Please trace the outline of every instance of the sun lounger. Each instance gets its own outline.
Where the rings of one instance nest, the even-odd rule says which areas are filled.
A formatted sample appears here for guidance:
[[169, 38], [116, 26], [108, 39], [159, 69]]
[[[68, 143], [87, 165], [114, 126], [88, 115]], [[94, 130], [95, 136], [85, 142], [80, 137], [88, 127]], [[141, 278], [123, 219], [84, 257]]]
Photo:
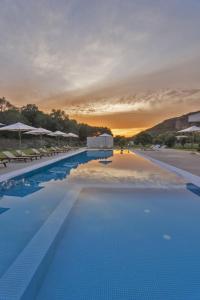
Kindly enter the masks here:
[[39, 156], [40, 154], [40, 158], [41, 157], [45, 156], [44, 153], [42, 153], [36, 149], [35, 148], [31, 148], [31, 151], [35, 154]]
[[21, 156], [35, 159], [39, 159], [37, 158], [40, 157], [39, 155], [35, 154], [27, 154], [21, 150], [16, 150], [17, 156]]
[[21, 156], [15, 156], [12, 152], [8, 151], [3, 151], [2, 153], [5, 155], [9, 162], [12, 161], [22, 161], [27, 162], [28, 160], [32, 160], [32, 158], [25, 157]]
[[50, 147], [49, 150], [54, 153], [57, 154], [61, 152], [55, 147]]
[[4, 167], [7, 167], [8, 160], [4, 158], [0, 158], [0, 164], [4, 165]]
[[41, 157], [46, 156], [51, 156], [51, 154], [47, 152], [42, 151], [39, 149], [31, 148], [31, 149], [34, 154], [41, 155]]
[[61, 153], [66, 152], [66, 150], [62, 148], [55, 146], [57, 147], [51, 147], [52, 150], [53, 148], [53, 150], [58, 152], [59, 153], [63, 152]]
[[63, 146], [64, 150], [65, 148], [67, 152], [73, 149], [71, 146]]
[[44, 148], [39, 148], [39, 151], [45, 155], [47, 156], [51, 156], [56, 153], [52, 151], [48, 151]]
[[41, 158], [45, 156], [36, 149], [33, 148], [29, 150], [32, 152], [29, 154], [34, 155], [35, 155], [39, 158]]

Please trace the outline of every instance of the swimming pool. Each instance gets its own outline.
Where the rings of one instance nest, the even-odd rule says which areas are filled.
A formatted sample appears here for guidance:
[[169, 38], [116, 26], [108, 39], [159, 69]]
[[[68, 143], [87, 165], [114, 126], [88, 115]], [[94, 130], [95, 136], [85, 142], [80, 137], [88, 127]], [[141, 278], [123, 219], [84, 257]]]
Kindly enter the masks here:
[[[0, 237], [1, 241], [0, 258], [0, 299], [19, 299], [16, 292], [22, 281], [26, 282], [25, 274], [32, 273], [31, 268], [35, 268], [35, 251], [39, 252], [41, 247], [45, 247], [46, 239], [56, 240], [53, 247], [49, 247], [47, 260], [43, 258], [34, 273], [34, 280], [30, 279], [21, 294], [23, 299], [68, 299], [72, 300], [87, 299], [118, 299], [122, 300], [139, 299], [165, 300], [170, 299], [200, 299], [200, 262], [199, 258], [200, 248], [200, 204], [199, 189], [176, 175], [162, 169], [151, 162], [133, 153], [105, 151], [86, 151], [41, 169], [2, 183], [0, 191]], [[23, 263], [24, 254], [31, 260], [28, 271]], [[12, 289], [9, 281], [18, 283]], [[36, 238], [41, 243], [35, 243], [34, 249], [33, 242]], [[53, 233], [57, 225], [59, 230]]]

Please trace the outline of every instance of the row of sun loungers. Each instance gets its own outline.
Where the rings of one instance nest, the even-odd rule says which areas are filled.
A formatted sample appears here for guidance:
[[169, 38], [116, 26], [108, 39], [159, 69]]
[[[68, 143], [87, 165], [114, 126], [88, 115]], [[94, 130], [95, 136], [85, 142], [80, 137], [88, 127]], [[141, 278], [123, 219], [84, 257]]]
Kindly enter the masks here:
[[42, 158], [43, 157], [48, 157], [61, 153], [65, 153], [73, 149], [73, 148], [66, 146], [61, 147], [39, 148], [40, 149], [32, 148], [30, 149], [28, 154], [23, 150], [7, 151], [2, 151], [3, 157], [0, 158], [0, 164], [2, 164], [5, 168], [7, 165], [7, 163], [12, 162], [21, 162], [19, 161], [26, 162], [31, 161]]

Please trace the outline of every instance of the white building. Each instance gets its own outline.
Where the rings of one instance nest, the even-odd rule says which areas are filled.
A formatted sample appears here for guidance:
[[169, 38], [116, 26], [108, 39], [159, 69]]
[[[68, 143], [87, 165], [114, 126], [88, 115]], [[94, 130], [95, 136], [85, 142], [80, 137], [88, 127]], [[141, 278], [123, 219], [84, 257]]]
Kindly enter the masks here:
[[200, 121], [200, 112], [196, 113], [189, 115], [188, 120], [189, 123], [199, 123]]
[[88, 137], [87, 140], [87, 147], [93, 149], [112, 149], [113, 147], [113, 136], [105, 133], [101, 135], [96, 137]]

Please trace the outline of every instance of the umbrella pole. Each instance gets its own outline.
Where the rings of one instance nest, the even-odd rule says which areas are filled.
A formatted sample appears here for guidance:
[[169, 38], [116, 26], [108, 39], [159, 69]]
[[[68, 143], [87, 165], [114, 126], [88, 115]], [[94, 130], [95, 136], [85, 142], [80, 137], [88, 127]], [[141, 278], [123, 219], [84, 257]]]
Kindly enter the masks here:
[[19, 129], [18, 133], [19, 137], [19, 148], [21, 148], [21, 131]]
[[42, 134], [40, 134], [40, 141], [42, 147]]
[[192, 134], [192, 145], [191, 146], [193, 150], [194, 147], [194, 131]]
[[193, 138], [193, 147], [194, 149], [195, 139], [195, 133], [194, 131]]

